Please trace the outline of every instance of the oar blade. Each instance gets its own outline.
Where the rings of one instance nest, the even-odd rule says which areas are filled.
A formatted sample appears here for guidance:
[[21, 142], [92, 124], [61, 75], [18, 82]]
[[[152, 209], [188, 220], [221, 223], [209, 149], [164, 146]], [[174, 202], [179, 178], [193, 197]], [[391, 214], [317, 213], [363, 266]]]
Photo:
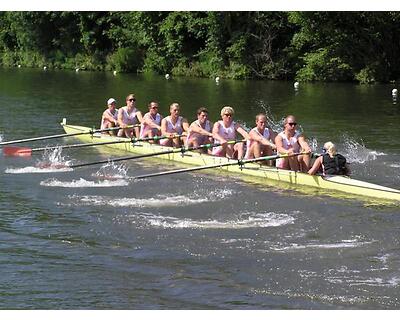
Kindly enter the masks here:
[[6, 156], [23, 156], [28, 157], [32, 155], [32, 150], [31, 148], [23, 147], [11, 146], [7, 146], [3, 148], [3, 154]]

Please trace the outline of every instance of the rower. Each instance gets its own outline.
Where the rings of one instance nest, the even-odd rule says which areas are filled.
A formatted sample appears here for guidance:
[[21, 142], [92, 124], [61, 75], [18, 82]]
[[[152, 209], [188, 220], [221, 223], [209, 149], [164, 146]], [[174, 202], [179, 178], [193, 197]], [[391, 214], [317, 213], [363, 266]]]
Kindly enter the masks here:
[[139, 127], [129, 128], [125, 128], [128, 126], [135, 125], [142, 122], [142, 114], [136, 107], [136, 99], [133, 93], [126, 96], [126, 106], [119, 109], [118, 114], [118, 123], [121, 128], [118, 133], [118, 137], [126, 137], [131, 138], [134, 136], [139, 137], [140, 132]]
[[290, 157], [281, 158], [277, 159], [276, 165], [278, 168], [297, 171], [306, 172], [308, 171], [310, 165], [311, 153], [311, 149], [308, 144], [302, 132], [296, 131], [297, 124], [294, 116], [289, 114], [284, 120], [284, 130], [277, 135], [275, 139], [275, 145], [276, 145], [278, 154], [283, 154], [292, 155], [296, 153], [303, 152], [309, 154], [306, 154]]
[[214, 124], [212, 132], [216, 143], [220, 143], [221, 145], [213, 148], [212, 153], [213, 155], [223, 157], [227, 157], [237, 159], [243, 159], [244, 153], [244, 146], [243, 142], [237, 143], [233, 145], [226, 142], [236, 140], [236, 133], [238, 133], [245, 139], [249, 139], [249, 135], [241, 125], [233, 121], [234, 110], [231, 106], [226, 106], [221, 109], [221, 116], [222, 120], [220, 120]]
[[[197, 111], [197, 119], [190, 124], [186, 141], [186, 147], [193, 147], [197, 148], [198, 146], [206, 144], [211, 144], [213, 136], [212, 131], [213, 124], [208, 120], [208, 110], [204, 107], [200, 107]], [[203, 153], [206, 152], [202, 149], [198, 150]], [[209, 154], [211, 151], [209, 148]]]
[[[250, 159], [257, 158], [265, 156], [270, 156], [273, 154], [273, 150], [276, 150], [276, 146], [273, 142], [277, 134], [270, 128], [266, 126], [267, 120], [267, 116], [263, 113], [259, 113], [256, 117], [255, 122], [257, 126], [250, 130], [249, 135], [250, 139], [247, 141], [247, 145], [245, 159]], [[272, 161], [268, 161], [266, 164], [272, 166]]]
[[312, 167], [308, 172], [309, 174], [314, 175], [317, 173], [322, 171], [322, 175], [349, 175], [350, 171], [345, 157], [337, 152], [336, 146], [332, 142], [328, 141], [324, 145], [323, 149], [324, 153], [316, 159]]
[[[109, 98], [107, 102], [107, 109], [103, 112], [101, 122], [100, 129], [103, 130], [112, 128], [117, 126], [118, 124], [118, 109], [116, 109], [116, 100], [113, 98]], [[111, 131], [104, 131], [103, 134], [106, 134], [115, 135], [115, 131], [109, 130]]]
[[[140, 130], [140, 138], [152, 138], [156, 136], [160, 136], [161, 134], [161, 121], [163, 117], [160, 113], [158, 113], [159, 106], [157, 102], [153, 101], [151, 101], [148, 105], [148, 110], [149, 110], [143, 117], [143, 118]], [[149, 140], [150, 143], [158, 143], [158, 141], [154, 140]]]
[[180, 115], [180, 107], [178, 103], [172, 103], [170, 106], [170, 115], [162, 119], [161, 124], [161, 134], [170, 138], [162, 139], [160, 140], [160, 144], [164, 146], [168, 146], [179, 147], [183, 145], [183, 141], [182, 137], [176, 137], [177, 135], [181, 136], [183, 134], [188, 131], [189, 127], [188, 121]]

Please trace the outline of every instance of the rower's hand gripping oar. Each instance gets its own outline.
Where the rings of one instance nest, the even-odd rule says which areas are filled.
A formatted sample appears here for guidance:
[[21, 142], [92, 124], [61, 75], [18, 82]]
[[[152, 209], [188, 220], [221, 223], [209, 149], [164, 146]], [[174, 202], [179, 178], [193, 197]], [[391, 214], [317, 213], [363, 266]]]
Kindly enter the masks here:
[[123, 139], [115, 141], [107, 141], [92, 143], [86, 143], [67, 145], [53, 146], [38, 148], [33, 148], [33, 149], [25, 147], [7, 146], [3, 147], [3, 154], [9, 156], [31, 156], [32, 152], [37, 152], [56, 149], [60, 148], [65, 149], [76, 148], [97, 146], [113, 144], [124, 143], [133, 143], [145, 141], [158, 140], [163, 139], [168, 137], [166, 136], [153, 136], [155, 137], [137, 138], [133, 138], [129, 140]]
[[[170, 149], [158, 152], [148, 154], [144, 154], [132, 156], [121, 157], [117, 158], [98, 161], [94, 162], [71, 165], [67, 167], [74, 168], [95, 165], [100, 164], [104, 164], [112, 162], [117, 162], [126, 160], [130, 160], [143, 158], [162, 155], [176, 153], [184, 153], [188, 151], [191, 151], [203, 149], [207, 149], [221, 145], [222, 144], [218, 143], [213, 144], [204, 144], [197, 147], [185, 147]], [[239, 142], [243, 142], [244, 140], [235, 140], [226, 142], [229, 144], [234, 144]], [[178, 135], [168, 138], [174, 138], [179, 137], [182, 135]]]
[[[309, 152], [300, 152], [302, 153], [287, 154], [275, 155], [271, 156], [267, 156], [251, 159], [242, 160], [238, 160], [222, 163], [208, 165], [191, 168], [187, 168], [167, 171], [154, 173], [145, 175], [135, 176], [130, 179], [134, 179], [132, 180], [138, 179], [142, 179], [154, 177], [167, 175], [179, 173], [190, 172], [208, 169], [217, 168], [235, 165], [239, 165], [241, 168], [245, 164], [259, 161], [263, 161], [274, 160], [279, 158], [283, 158], [296, 156], [300, 155], [309, 154]], [[220, 159], [225, 159], [224, 157]]]

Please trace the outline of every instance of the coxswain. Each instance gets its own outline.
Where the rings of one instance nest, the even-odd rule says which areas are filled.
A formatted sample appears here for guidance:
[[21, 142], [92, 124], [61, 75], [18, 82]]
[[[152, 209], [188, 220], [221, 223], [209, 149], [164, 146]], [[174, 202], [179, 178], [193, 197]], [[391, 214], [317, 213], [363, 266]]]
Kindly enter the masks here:
[[349, 175], [350, 173], [346, 158], [342, 155], [338, 153], [336, 147], [332, 142], [328, 141], [324, 145], [323, 151], [324, 153], [316, 159], [312, 167], [308, 172], [309, 174], [314, 175], [320, 172], [324, 175]]

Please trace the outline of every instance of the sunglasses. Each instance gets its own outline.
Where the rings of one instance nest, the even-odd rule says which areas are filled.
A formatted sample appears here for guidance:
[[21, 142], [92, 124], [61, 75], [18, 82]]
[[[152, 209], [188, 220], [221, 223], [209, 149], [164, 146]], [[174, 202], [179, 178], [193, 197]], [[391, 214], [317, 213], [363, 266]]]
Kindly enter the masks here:
[[232, 114], [223, 114], [223, 115], [228, 117], [232, 117]]
[[154, 106], [154, 107], [149, 108], [151, 109], [158, 109], [158, 107]]
[[293, 123], [288, 123], [289, 126], [295, 126], [298, 124], [295, 122]]
[[127, 101], [133, 102], [131, 101], [136, 101], [136, 99], [134, 98], [132, 98]]

